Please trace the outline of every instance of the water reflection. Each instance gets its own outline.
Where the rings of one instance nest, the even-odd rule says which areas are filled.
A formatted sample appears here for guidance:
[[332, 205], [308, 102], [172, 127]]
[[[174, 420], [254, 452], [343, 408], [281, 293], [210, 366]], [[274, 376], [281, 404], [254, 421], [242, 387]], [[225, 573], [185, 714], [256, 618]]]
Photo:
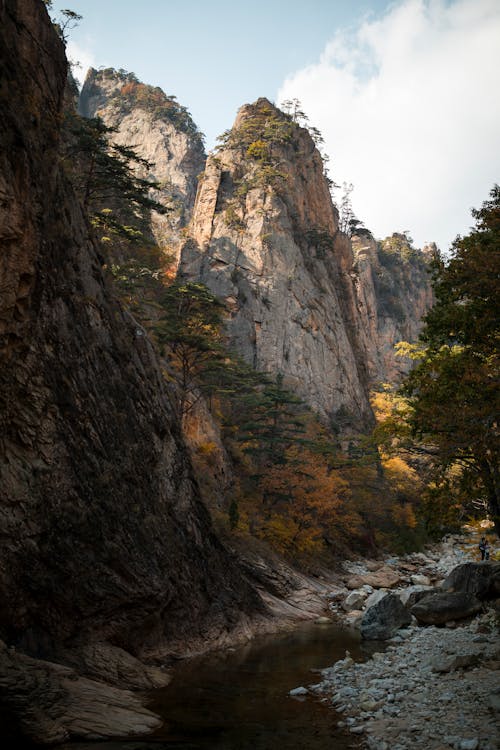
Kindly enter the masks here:
[[321, 680], [317, 671], [344, 657], [347, 648], [355, 659], [362, 660], [366, 655], [357, 634], [332, 625], [306, 624], [290, 633], [265, 637], [230, 652], [218, 653], [181, 662], [176, 668], [172, 684], [152, 694], [150, 708], [165, 719], [167, 725], [147, 740], [122, 742], [77, 743], [66, 746], [76, 750], [149, 750], [161, 748], [189, 750], [323, 750], [345, 750], [359, 745], [353, 736], [336, 727], [339, 716], [315, 697], [290, 698], [289, 690]]

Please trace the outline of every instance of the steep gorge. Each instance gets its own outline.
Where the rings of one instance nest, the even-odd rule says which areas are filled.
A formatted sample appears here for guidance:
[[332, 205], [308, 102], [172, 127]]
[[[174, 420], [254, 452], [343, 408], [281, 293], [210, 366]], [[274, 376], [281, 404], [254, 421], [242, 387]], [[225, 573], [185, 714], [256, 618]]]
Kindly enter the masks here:
[[414, 250], [402, 235], [401, 252], [387, 253], [366, 229], [350, 238], [339, 230], [339, 214], [332, 201], [322, 159], [309, 132], [264, 99], [241, 107], [231, 131], [222, 136], [222, 145], [205, 160], [200, 136], [186, 109], [159, 90], [139, 82], [133, 74], [122, 71], [90, 69], [81, 94], [79, 111], [86, 116], [101, 116], [106, 124], [117, 128], [116, 141], [129, 146], [138, 145], [139, 155], [156, 163], [151, 174], [166, 186], [159, 198], [166, 206], [176, 202], [184, 207], [152, 222], [168, 228], [168, 243], [182, 279], [203, 283], [226, 303], [229, 311], [227, 324], [230, 346], [256, 369], [285, 375], [285, 384], [307, 402], [326, 423], [347, 434], [373, 424], [368, 392], [385, 382], [396, 383], [410, 364], [396, 357], [393, 346], [400, 340], [416, 340], [422, 316], [433, 302], [427, 266], [433, 249]]
[[[269, 613], [250, 580], [258, 578], [249, 561], [242, 563], [218, 540], [204, 504], [171, 402], [176, 387], [164, 382], [158, 357], [143, 328], [116, 300], [85, 215], [60, 164], [61, 125], [67, 69], [63, 48], [40, 1], [6, 0], [0, 7], [1, 120], [0, 211], [0, 531], [4, 541], [0, 555], [0, 636], [12, 650], [0, 645], [0, 697], [22, 683], [9, 704], [22, 712], [40, 692], [39, 679], [25, 676], [36, 669], [50, 685], [39, 708], [50, 715], [54, 703], [81, 679], [39, 659], [59, 661], [94, 679], [143, 688], [162, 683], [164, 675], [149, 671], [136, 661], [226, 643], [252, 632], [253, 623]], [[229, 311], [227, 323], [230, 342], [255, 368], [285, 375], [285, 382], [344, 436], [372, 425], [369, 387], [397, 374], [391, 351], [395, 338], [414, 334], [419, 316], [431, 299], [423, 262], [382, 264], [379, 245], [370, 237], [353, 243], [339, 229], [320, 157], [309, 134], [264, 99], [241, 109], [233, 132], [248, 128], [253, 140], [242, 146], [230, 141], [206, 161], [200, 135], [184, 109], [158, 90], [140, 84], [132, 74], [90, 71], [79, 105], [84, 116], [99, 115], [117, 130], [116, 141], [139, 146], [140, 155], [156, 164], [148, 175], [162, 183], [157, 198], [171, 209], [167, 217], [153, 216], [153, 233], [160, 246], [177, 247], [181, 278], [202, 282], [225, 300]], [[263, 568], [259, 588], [283, 595], [295, 586], [286, 569], [278, 592], [274, 572]], [[263, 113], [275, 131], [263, 139], [259, 136]], [[67, 730], [56, 722], [52, 737], [61, 740]], [[197, 177], [205, 166], [195, 204]]]

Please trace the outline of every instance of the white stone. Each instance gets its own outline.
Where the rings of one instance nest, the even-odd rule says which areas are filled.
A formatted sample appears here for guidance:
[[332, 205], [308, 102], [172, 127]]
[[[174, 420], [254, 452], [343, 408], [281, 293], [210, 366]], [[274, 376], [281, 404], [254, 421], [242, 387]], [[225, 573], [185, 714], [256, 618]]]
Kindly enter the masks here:
[[289, 695], [293, 697], [298, 696], [303, 696], [308, 694], [309, 693], [308, 689], [302, 686], [296, 688], [289, 691]]

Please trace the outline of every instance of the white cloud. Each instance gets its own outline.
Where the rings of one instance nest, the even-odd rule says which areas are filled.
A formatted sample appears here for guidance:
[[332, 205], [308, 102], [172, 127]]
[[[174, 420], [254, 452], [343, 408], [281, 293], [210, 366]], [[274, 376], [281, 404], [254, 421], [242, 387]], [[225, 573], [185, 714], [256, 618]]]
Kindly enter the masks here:
[[394, 5], [379, 19], [362, 21], [354, 31], [338, 33], [327, 45], [318, 62], [288, 77], [279, 91], [278, 101], [297, 97], [313, 124], [321, 130], [330, 158], [330, 173], [335, 182], [354, 182], [353, 207], [358, 217], [379, 237], [398, 231], [409, 230], [418, 246], [433, 240], [445, 251], [458, 233], [466, 233], [472, 223], [470, 208], [480, 206], [495, 182], [500, 182], [500, 89], [498, 85], [498, 54], [500, 38], [500, 5], [497, 0], [456, 0], [448, 4], [441, 0], [405, 0]]
[[97, 66], [94, 54], [89, 47], [84, 47], [70, 39], [67, 44], [66, 51], [67, 58], [72, 67], [72, 72], [80, 88], [83, 84], [87, 71], [91, 67], [97, 67]]

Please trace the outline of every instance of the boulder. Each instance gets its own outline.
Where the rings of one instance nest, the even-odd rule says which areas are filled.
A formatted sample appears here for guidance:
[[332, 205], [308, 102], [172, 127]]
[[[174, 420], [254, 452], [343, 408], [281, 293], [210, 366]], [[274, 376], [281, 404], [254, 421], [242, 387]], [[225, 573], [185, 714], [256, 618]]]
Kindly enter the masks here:
[[383, 565], [383, 563], [379, 561], [373, 560], [370, 560], [366, 561], [366, 567], [369, 571], [373, 572], [379, 570]]
[[442, 589], [452, 592], [461, 592], [471, 594], [481, 600], [495, 598], [500, 595], [500, 562], [491, 562], [486, 561], [479, 563], [470, 562], [460, 565], [453, 569], [441, 585]]
[[409, 609], [424, 597], [430, 593], [435, 593], [437, 590], [429, 586], [413, 585], [408, 587], [399, 593], [399, 596], [404, 606]]
[[383, 597], [387, 595], [387, 591], [383, 589], [378, 589], [368, 596], [365, 602], [365, 608], [368, 609], [378, 603]]
[[471, 653], [457, 654], [448, 654], [440, 655], [431, 660], [430, 665], [433, 672], [444, 673], [455, 671], [458, 669], [464, 669], [475, 666], [479, 663], [481, 656], [481, 652], [469, 652]]
[[415, 574], [411, 576], [411, 580], [412, 584], [416, 585], [425, 586], [430, 586], [431, 581], [428, 577], [422, 574]]
[[432, 593], [424, 597], [418, 602], [411, 607], [411, 612], [416, 618], [419, 623], [424, 624], [438, 625], [443, 624], [449, 621], [461, 619], [477, 614], [482, 608], [482, 604], [473, 594], [458, 592], [446, 592]]
[[293, 697], [301, 696], [305, 696], [309, 693], [308, 689], [302, 686], [296, 688], [289, 691], [289, 695]]
[[404, 606], [398, 596], [394, 594], [386, 594], [379, 602], [368, 609], [363, 616], [361, 623], [361, 634], [362, 638], [372, 640], [387, 640], [393, 636], [399, 628], [409, 625], [411, 622], [411, 617], [409, 612]]
[[358, 628], [360, 626], [363, 616], [363, 612], [360, 610], [354, 610], [349, 612], [345, 615], [344, 619], [347, 625], [354, 628]]
[[358, 590], [350, 592], [342, 604], [343, 609], [348, 612], [355, 610], [359, 610], [363, 608], [366, 598], [366, 592]]
[[368, 585], [374, 588], [392, 588], [397, 585], [400, 580], [400, 576], [398, 572], [387, 566], [385, 566], [376, 571], [365, 574], [352, 575], [346, 582], [347, 588], [351, 589], [359, 589], [364, 585]]

